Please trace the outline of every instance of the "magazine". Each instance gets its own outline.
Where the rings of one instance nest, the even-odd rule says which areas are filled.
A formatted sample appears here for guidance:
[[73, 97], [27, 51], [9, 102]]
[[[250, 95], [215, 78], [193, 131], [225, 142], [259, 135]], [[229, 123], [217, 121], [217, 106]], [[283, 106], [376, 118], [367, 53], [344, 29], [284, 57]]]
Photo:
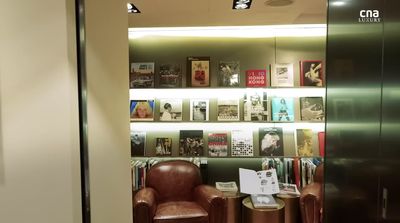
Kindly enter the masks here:
[[293, 72], [293, 64], [289, 63], [278, 63], [280, 64], [275, 64], [271, 65], [271, 86], [276, 87], [293, 87], [294, 85]]
[[238, 190], [238, 188], [235, 181], [230, 181], [228, 182], [216, 182], [216, 188], [221, 191], [224, 192], [237, 192]]
[[156, 155], [159, 156], [169, 156], [171, 155], [172, 147], [172, 138], [156, 138]]
[[179, 152], [180, 156], [203, 156], [203, 147], [204, 149], [203, 140], [203, 131], [201, 130], [182, 130], [180, 131]]
[[276, 98], [272, 98], [271, 106], [272, 112], [272, 121], [287, 122], [293, 122], [294, 120], [294, 102], [293, 98], [286, 98], [274, 97]]
[[260, 90], [251, 90], [253, 91], [248, 91], [245, 93], [244, 102], [244, 120], [247, 121], [267, 121], [268, 117], [268, 109], [267, 92]]
[[159, 86], [163, 88], [177, 88], [181, 87], [182, 83], [182, 68], [181, 64], [161, 64], [159, 70]]
[[210, 57], [188, 57], [187, 60], [188, 70], [187, 68], [188, 74], [188, 79], [187, 77], [188, 85], [188, 86], [195, 87], [206, 87], [210, 86]]
[[208, 121], [209, 119], [209, 99], [191, 99], [190, 102], [190, 120], [193, 121]]
[[154, 87], [154, 62], [147, 62], [145, 63], [131, 63], [130, 76], [130, 88], [150, 88]]
[[313, 86], [322, 87], [323, 85], [323, 72], [322, 61], [320, 60], [310, 60], [308, 61], [301, 61], [300, 64], [300, 76], [301, 86]]
[[265, 87], [267, 86], [266, 71], [267, 70], [247, 70], [246, 73], [246, 86], [249, 87]]
[[299, 196], [300, 194], [300, 193], [298, 189], [296, 184], [283, 183], [279, 183], [280, 193], [278, 194], [285, 194]]
[[230, 99], [228, 100], [218, 99], [218, 118], [217, 116], [218, 121], [238, 121], [240, 120], [239, 111], [239, 100], [237, 99]]
[[296, 144], [295, 149], [296, 147], [296, 156], [313, 156], [313, 134], [312, 129], [296, 129], [295, 136], [295, 140]]
[[221, 61], [219, 64], [219, 86], [228, 87], [234, 87], [239, 86], [240, 74], [240, 68], [239, 61], [225, 62]]
[[265, 128], [259, 128], [259, 137], [260, 155], [263, 156], [283, 156], [284, 154], [283, 133], [282, 128], [278, 127], [269, 127]]
[[208, 136], [208, 148], [209, 156], [227, 156], [228, 145], [227, 138], [227, 133], [209, 133]]
[[137, 156], [143, 156], [145, 155], [146, 137], [146, 132], [142, 131], [132, 131], [130, 132], [131, 150], [131, 155], [132, 157]]
[[256, 171], [248, 169], [239, 168], [240, 190], [241, 193], [252, 194], [276, 194], [280, 192], [277, 177], [276, 170], [274, 169]]
[[155, 101], [153, 100], [131, 100], [130, 103], [130, 120], [133, 121], [150, 121], [154, 120], [154, 113]]
[[250, 130], [232, 130], [231, 135], [232, 139], [231, 146], [231, 152], [232, 156], [253, 156], [254, 153], [253, 148], [253, 132]]
[[324, 121], [325, 115], [324, 111], [323, 98], [321, 97], [300, 97], [300, 106], [301, 120], [306, 121]]
[[278, 208], [279, 206], [279, 204], [277, 203], [272, 195], [262, 194], [252, 194], [251, 196], [251, 200], [254, 207], [255, 208]]
[[182, 99], [160, 99], [160, 121], [182, 121]]

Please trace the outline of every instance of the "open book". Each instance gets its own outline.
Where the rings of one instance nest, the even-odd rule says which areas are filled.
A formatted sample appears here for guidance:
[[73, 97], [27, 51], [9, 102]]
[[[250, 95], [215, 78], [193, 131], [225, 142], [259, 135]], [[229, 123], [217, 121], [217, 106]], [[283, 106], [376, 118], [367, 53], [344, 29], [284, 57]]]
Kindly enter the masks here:
[[240, 190], [241, 193], [252, 194], [276, 194], [280, 192], [276, 171], [275, 169], [272, 169], [260, 171], [256, 171], [247, 169], [239, 168]]

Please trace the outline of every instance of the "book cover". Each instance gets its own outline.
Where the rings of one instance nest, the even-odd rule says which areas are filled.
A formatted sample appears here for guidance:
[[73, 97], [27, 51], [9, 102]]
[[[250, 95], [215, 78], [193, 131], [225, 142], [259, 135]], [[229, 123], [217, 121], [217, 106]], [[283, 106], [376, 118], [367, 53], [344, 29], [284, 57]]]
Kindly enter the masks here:
[[318, 133], [319, 147], [319, 155], [322, 157], [324, 157], [325, 151], [325, 132], [320, 132]]
[[268, 117], [268, 108], [267, 92], [260, 90], [254, 90], [252, 91], [248, 91], [245, 93], [244, 102], [244, 120], [247, 121], [267, 121]]
[[251, 200], [254, 207], [255, 208], [278, 208], [279, 206], [279, 204], [277, 203], [272, 195], [262, 194], [251, 194]]
[[133, 121], [152, 121], [154, 118], [154, 113], [155, 101], [153, 100], [131, 100], [130, 103], [130, 120]]
[[231, 155], [234, 156], [253, 156], [254, 152], [253, 151], [253, 134], [251, 130], [233, 130], [231, 133], [232, 140], [231, 141]]
[[283, 133], [282, 128], [278, 127], [270, 127], [266, 128], [260, 128], [259, 131], [259, 135], [260, 155], [263, 156], [283, 156], [284, 154], [283, 150], [284, 146], [283, 141]]
[[300, 97], [300, 105], [301, 111], [300, 109], [301, 119], [303, 121], [324, 121], [325, 117], [323, 101], [323, 97]]
[[227, 182], [216, 182], [216, 189], [217, 189], [223, 192], [237, 192], [238, 190], [238, 189], [237, 185], [235, 181], [231, 181]]
[[193, 121], [208, 121], [209, 119], [209, 100], [207, 99], [191, 99], [190, 102], [190, 120]]
[[180, 64], [161, 64], [159, 68], [159, 86], [163, 88], [178, 88], [182, 86], [182, 65]]
[[247, 70], [246, 73], [246, 86], [249, 87], [265, 87], [267, 86], [266, 71], [267, 70]]
[[142, 131], [132, 131], [130, 132], [131, 150], [131, 155], [132, 157], [137, 156], [144, 156], [145, 154], [146, 136], [146, 132]]
[[189, 57], [187, 58], [188, 74], [188, 84], [186, 85], [193, 87], [206, 87], [210, 86], [210, 57]]
[[156, 138], [156, 155], [159, 156], [171, 156], [172, 150], [172, 138]]
[[144, 63], [131, 63], [130, 76], [130, 88], [150, 88], [154, 87], [154, 62], [146, 62]]
[[322, 87], [323, 85], [323, 64], [321, 60], [308, 60], [304, 61], [300, 61], [300, 78], [301, 86], [313, 86]]
[[240, 80], [240, 65], [239, 61], [226, 62], [222, 61], [219, 64], [219, 86], [226, 87], [235, 87], [239, 86]]
[[293, 64], [291, 63], [280, 63], [276, 64], [272, 64], [270, 69], [271, 73], [271, 86], [276, 87], [293, 87], [294, 85], [294, 80], [293, 76], [294, 76], [293, 68]]
[[209, 133], [208, 136], [208, 148], [209, 156], [227, 156], [228, 146], [228, 142], [227, 133]]
[[179, 151], [179, 155], [182, 156], [203, 156], [203, 147], [204, 149], [203, 140], [203, 131], [201, 130], [181, 130], [180, 132]]
[[296, 149], [296, 156], [313, 156], [313, 133], [311, 129], [296, 129], [295, 135]]
[[294, 102], [293, 98], [285, 98], [275, 97], [277, 98], [272, 98], [271, 106], [272, 112], [272, 121], [289, 122], [293, 122], [294, 120]]
[[160, 121], [182, 121], [182, 99], [160, 99]]
[[240, 120], [239, 111], [239, 100], [237, 99], [218, 99], [217, 105], [218, 113], [217, 120], [220, 121], [238, 121]]

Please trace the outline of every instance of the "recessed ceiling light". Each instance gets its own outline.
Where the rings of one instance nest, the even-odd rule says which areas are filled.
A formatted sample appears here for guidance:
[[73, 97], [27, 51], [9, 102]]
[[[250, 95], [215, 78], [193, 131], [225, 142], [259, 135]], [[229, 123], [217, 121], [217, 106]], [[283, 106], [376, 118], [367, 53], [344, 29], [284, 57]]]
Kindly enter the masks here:
[[249, 9], [251, 5], [252, 1], [250, 0], [234, 0], [233, 3], [233, 5], [232, 9], [240, 10], [243, 9]]
[[264, 3], [266, 6], [270, 6], [277, 7], [286, 6], [290, 5], [294, 3], [294, 0], [268, 0]]
[[139, 9], [132, 3], [127, 3], [128, 14], [129, 13], [141, 13]]
[[345, 5], [345, 2], [343, 1], [336, 1], [331, 3], [333, 4], [331, 5], [336, 6], [341, 6]]

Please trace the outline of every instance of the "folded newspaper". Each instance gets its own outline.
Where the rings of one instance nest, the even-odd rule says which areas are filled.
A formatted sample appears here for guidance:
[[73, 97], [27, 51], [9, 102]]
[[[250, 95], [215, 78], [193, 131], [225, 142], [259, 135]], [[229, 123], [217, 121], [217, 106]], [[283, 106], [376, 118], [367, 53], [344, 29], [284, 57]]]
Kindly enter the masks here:
[[276, 194], [280, 192], [276, 171], [275, 169], [272, 169], [260, 171], [256, 171], [248, 169], [239, 168], [240, 190], [241, 193], [250, 194]]

